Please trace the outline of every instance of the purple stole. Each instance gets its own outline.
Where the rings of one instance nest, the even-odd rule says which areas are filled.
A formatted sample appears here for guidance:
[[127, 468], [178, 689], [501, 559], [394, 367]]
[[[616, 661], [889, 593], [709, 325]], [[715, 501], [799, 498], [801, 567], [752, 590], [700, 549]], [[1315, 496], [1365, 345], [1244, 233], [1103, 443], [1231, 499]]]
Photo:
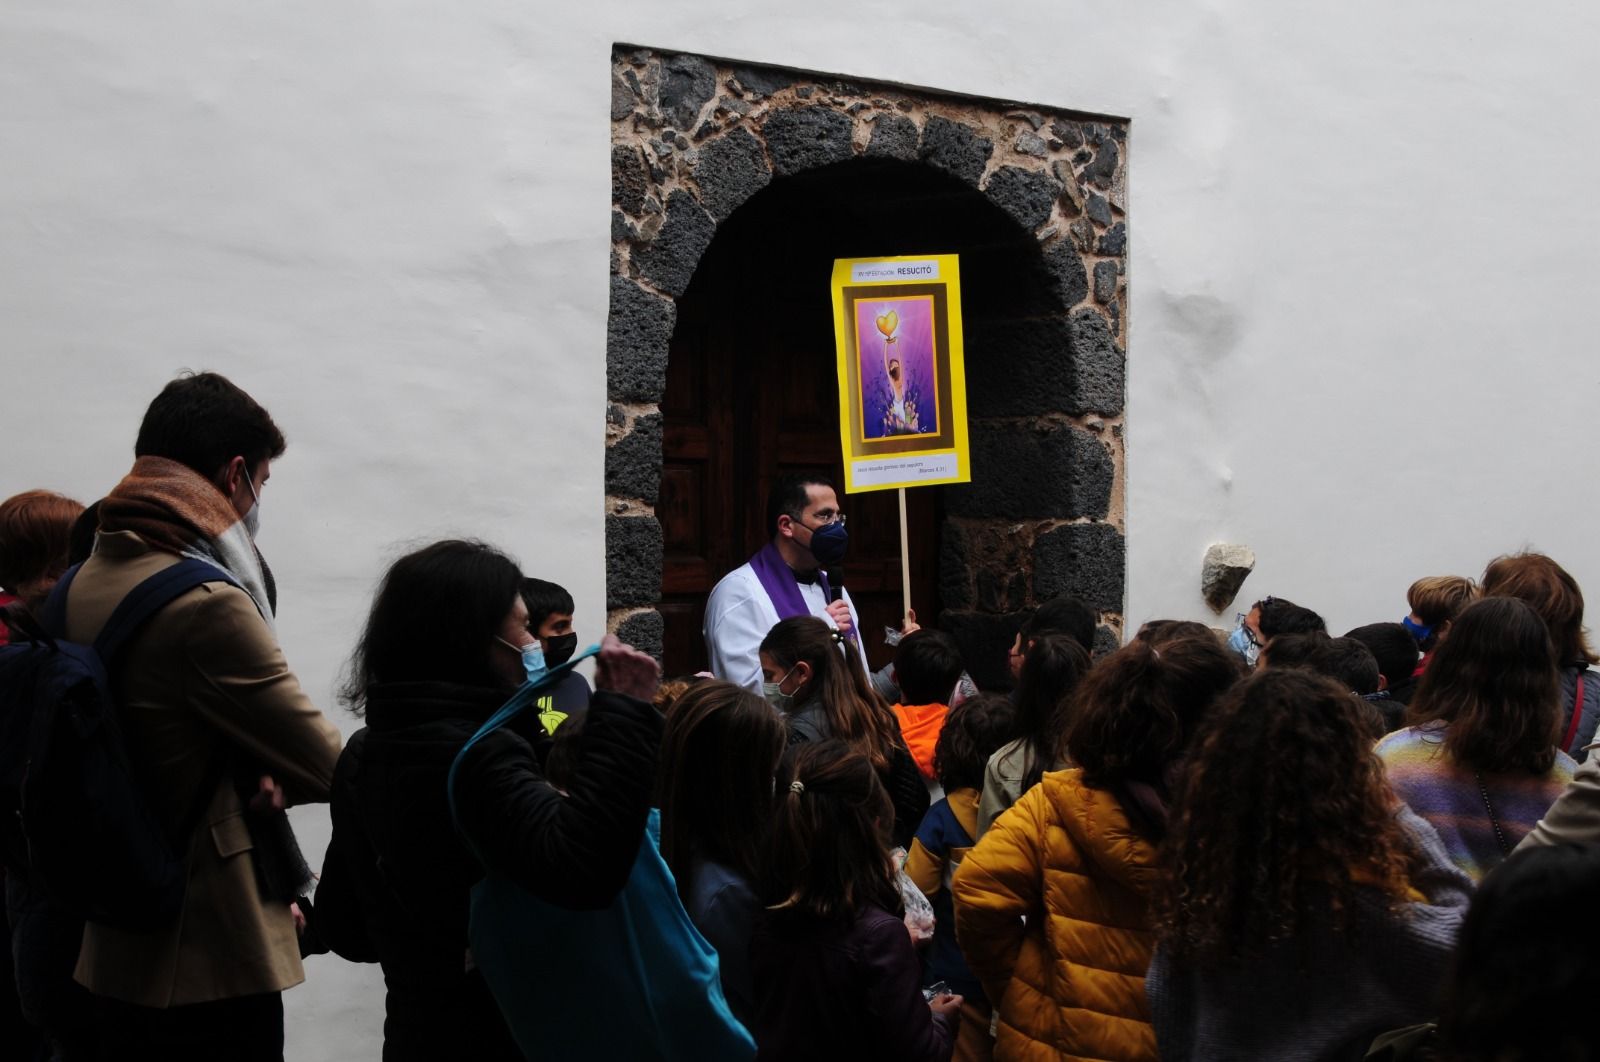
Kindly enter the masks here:
[[[749, 563], [780, 619], [813, 614], [802, 595], [794, 571], [790, 569], [773, 543], [769, 542], [750, 559]], [[817, 572], [818, 580], [826, 599], [832, 600], [831, 586], [825, 571], [819, 568]], [[858, 631], [852, 627], [850, 635], [858, 650], [864, 653]]]

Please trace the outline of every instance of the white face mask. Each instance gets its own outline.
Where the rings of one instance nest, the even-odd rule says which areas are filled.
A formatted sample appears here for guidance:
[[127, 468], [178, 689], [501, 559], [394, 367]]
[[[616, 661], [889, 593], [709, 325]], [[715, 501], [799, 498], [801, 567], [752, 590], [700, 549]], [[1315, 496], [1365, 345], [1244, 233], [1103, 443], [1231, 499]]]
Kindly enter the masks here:
[[241, 518], [245, 528], [252, 540], [256, 539], [259, 528], [260, 520], [261, 500], [253, 485], [251, 478], [247, 473], [246, 482], [254, 501], [251, 509]]

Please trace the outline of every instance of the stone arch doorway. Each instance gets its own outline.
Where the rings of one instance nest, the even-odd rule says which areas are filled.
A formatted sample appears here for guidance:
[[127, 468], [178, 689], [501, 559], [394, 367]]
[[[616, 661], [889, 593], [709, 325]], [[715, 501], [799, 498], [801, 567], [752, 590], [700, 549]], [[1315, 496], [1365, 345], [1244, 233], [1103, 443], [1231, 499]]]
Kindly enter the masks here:
[[[1120, 626], [1123, 588], [1122, 503], [1126, 219], [1123, 196], [1126, 126], [1111, 120], [918, 94], [771, 69], [727, 66], [697, 57], [621, 48], [614, 56], [612, 296], [608, 335], [607, 578], [611, 628], [664, 656], [669, 673], [693, 670], [704, 660], [698, 634], [705, 592], [762, 541], [760, 507], [775, 468], [837, 469], [837, 413], [827, 281], [833, 257], [953, 251], [962, 255], [974, 484], [912, 492], [914, 599], [920, 614], [956, 634], [980, 682], [1003, 682], [1005, 653], [1021, 610], [1064, 590], [1080, 594], [1100, 610], [1110, 639]], [[876, 633], [899, 609], [898, 530], [891, 493], [851, 495], [852, 551], [846, 574], [876, 654], [886, 654]]]

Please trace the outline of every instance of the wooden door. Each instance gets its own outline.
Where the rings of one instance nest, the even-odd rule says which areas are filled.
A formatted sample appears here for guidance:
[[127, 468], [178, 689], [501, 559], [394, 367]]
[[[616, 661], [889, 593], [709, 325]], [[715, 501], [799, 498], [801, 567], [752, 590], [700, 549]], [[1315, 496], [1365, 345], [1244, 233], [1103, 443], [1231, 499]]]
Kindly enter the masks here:
[[[842, 485], [834, 343], [829, 281], [833, 257], [850, 253], [831, 247], [826, 229], [802, 224], [763, 229], [738, 215], [726, 223], [679, 303], [665, 398], [663, 472], [658, 514], [664, 529], [665, 553], [662, 602], [666, 675], [684, 675], [707, 667], [702, 628], [706, 597], [719, 578], [748, 559], [772, 534], [763, 524], [767, 494], [776, 476], [792, 471], [820, 472]], [[902, 608], [898, 506], [895, 491], [840, 495], [850, 534], [850, 550], [840, 572], [862, 620], [863, 640], [874, 668], [893, 658], [883, 636], [885, 626], [898, 626]], [[936, 620], [940, 515], [937, 489], [908, 491], [913, 606], [925, 620]], [[758, 244], [761, 263], [781, 266], [780, 274], [753, 268], [749, 249]]]

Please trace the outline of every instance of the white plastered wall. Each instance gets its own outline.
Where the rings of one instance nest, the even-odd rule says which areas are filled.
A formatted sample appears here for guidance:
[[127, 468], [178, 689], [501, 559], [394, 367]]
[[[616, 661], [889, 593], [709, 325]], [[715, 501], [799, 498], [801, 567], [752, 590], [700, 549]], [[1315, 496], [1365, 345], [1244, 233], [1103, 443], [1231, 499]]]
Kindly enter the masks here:
[[[209, 3], [10, 0], [0, 18], [0, 361], [7, 412], [0, 496], [43, 485], [92, 501], [124, 472], [143, 405], [181, 367], [226, 372], [271, 408], [292, 441], [265, 494], [262, 544], [280, 579], [284, 649], [314, 697], [351, 730], [332, 693], [381, 566], [407, 544], [451, 533], [483, 536], [571, 586], [587, 634], [603, 616], [602, 453], [609, 199], [609, 50], [617, 40], [1126, 116], [1130, 133], [1129, 618], [1211, 617], [1198, 595], [1199, 560], [1211, 541], [1247, 542], [1261, 559], [1242, 596], [1285, 595], [1323, 610], [1336, 630], [1401, 613], [1404, 586], [1421, 573], [1477, 573], [1493, 553], [1532, 544], [1550, 551], [1598, 594], [1600, 561], [1587, 533], [1597, 507], [1590, 479], [1600, 366], [1590, 354], [1600, 216], [1590, 177], [1600, 154], [1593, 5], [1555, 3], [1530, 12], [1483, 2], [1289, 4], [1252, 0], [1114, 5], [814, 0], [809, 3]], [[383, 997], [377, 972], [321, 957], [288, 998], [290, 1059], [376, 1058]], [[325, 815], [309, 808], [296, 817], [314, 863], [326, 841]]]

